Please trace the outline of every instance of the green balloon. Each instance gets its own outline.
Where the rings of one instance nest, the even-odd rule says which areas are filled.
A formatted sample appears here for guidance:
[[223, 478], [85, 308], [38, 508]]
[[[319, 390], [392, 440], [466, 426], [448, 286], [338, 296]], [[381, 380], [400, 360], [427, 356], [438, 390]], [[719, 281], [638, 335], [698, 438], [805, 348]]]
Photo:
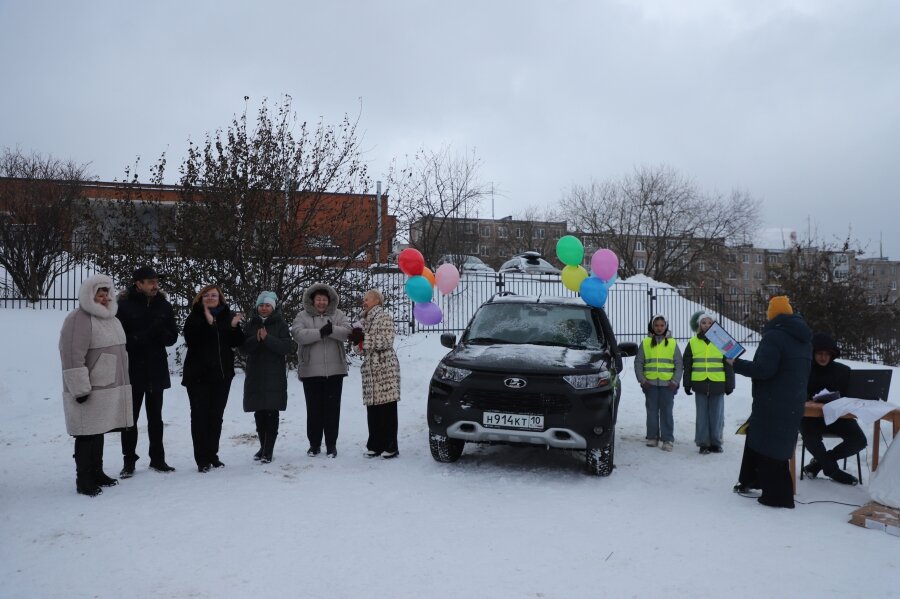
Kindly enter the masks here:
[[576, 266], [581, 265], [584, 257], [584, 248], [582, 242], [576, 237], [571, 235], [567, 235], [560, 238], [557, 243], [556, 249], [559, 260], [563, 263], [570, 266]]

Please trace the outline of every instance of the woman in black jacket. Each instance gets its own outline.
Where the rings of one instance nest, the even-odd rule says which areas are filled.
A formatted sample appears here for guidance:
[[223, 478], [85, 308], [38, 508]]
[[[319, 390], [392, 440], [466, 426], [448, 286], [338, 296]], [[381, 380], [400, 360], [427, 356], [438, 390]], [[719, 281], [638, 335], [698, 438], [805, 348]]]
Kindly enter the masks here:
[[187, 389], [191, 410], [191, 429], [195, 460], [201, 474], [225, 465], [218, 458], [218, 452], [224, 412], [234, 373], [234, 354], [232, 348], [240, 346], [244, 341], [244, 336], [239, 327], [242, 315], [231, 311], [220, 288], [215, 285], [206, 285], [194, 298], [191, 312], [184, 324], [184, 337], [187, 350], [184, 365], [182, 383]]
[[291, 333], [281, 314], [276, 293], [264, 290], [259, 296], [256, 303], [257, 313], [252, 316], [244, 330], [245, 339], [242, 350], [247, 356], [245, 375], [243, 407], [245, 412], [254, 412], [260, 447], [253, 459], [267, 464], [272, 461], [275, 441], [278, 433], [279, 411], [286, 410], [287, 396], [287, 379], [286, 356], [292, 349]]

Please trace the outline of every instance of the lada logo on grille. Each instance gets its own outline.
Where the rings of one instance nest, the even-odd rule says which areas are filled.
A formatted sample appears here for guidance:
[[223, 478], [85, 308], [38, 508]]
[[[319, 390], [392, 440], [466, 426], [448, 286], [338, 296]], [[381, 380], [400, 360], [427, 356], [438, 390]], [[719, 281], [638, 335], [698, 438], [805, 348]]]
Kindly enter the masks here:
[[504, 380], [504, 383], [507, 387], [515, 389], [520, 389], [525, 387], [527, 383], [525, 379], [513, 377]]

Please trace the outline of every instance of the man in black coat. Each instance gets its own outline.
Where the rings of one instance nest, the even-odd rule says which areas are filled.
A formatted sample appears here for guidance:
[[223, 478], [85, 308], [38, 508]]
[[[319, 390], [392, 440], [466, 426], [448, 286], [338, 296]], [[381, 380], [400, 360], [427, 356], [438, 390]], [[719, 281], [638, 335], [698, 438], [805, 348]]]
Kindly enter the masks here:
[[803, 414], [812, 353], [811, 332], [803, 319], [794, 313], [786, 296], [776, 296], [771, 299], [767, 313], [768, 321], [763, 330], [763, 336], [752, 361], [737, 359], [732, 361], [735, 373], [752, 378], [752, 408], [738, 484], [734, 487], [737, 492], [758, 487], [763, 492], [758, 500], [761, 504], [773, 507], [794, 508], [793, 487], [788, 461], [795, 452], [799, 428]]
[[[804, 469], [804, 473], [814, 479], [821, 471], [837, 482], [850, 485], [858, 484], [856, 477], [838, 468], [838, 460], [852, 456], [866, 447], [867, 439], [855, 419], [840, 418], [830, 425], [826, 426], [823, 417], [804, 417], [801, 423], [801, 432], [805, 446], [814, 457]], [[851, 369], [847, 366], [834, 361], [840, 354], [837, 344], [829, 335], [819, 333], [813, 336], [813, 361], [807, 387], [807, 397], [810, 398], [826, 389], [843, 397], [847, 395]], [[823, 437], [826, 433], [840, 437], [842, 442], [829, 451], [825, 448]]]
[[179, 335], [171, 304], [159, 289], [158, 275], [152, 267], [143, 266], [134, 271], [134, 284], [120, 294], [117, 316], [120, 320], [126, 335], [126, 347], [129, 359], [129, 374], [132, 387], [133, 411], [135, 426], [122, 432], [121, 441], [124, 464], [120, 476], [127, 479], [134, 474], [135, 464], [139, 457], [136, 453], [138, 435], [137, 424], [142, 404], [146, 398], [147, 427], [149, 440], [150, 468], [164, 473], [175, 470], [166, 463], [163, 442], [163, 424], [162, 417], [163, 391], [171, 386], [169, 373], [167, 347], [174, 345]]

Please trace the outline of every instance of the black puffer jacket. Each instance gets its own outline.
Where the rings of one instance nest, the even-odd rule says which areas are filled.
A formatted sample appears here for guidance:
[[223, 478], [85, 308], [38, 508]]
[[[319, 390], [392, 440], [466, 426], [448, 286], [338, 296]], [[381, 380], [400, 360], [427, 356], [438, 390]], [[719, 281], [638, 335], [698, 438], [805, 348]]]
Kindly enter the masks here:
[[734, 363], [734, 372], [752, 378], [752, 395], [753, 399], [747, 441], [748, 446], [756, 452], [776, 460], [788, 460], [795, 451], [800, 422], [803, 416], [812, 352], [811, 338], [812, 334], [802, 317], [796, 314], [782, 314], [769, 321], [764, 328], [762, 338], [752, 361], [737, 359]]
[[178, 337], [178, 331], [172, 307], [165, 294], [159, 291], [155, 297], [147, 297], [133, 286], [119, 293], [117, 318], [120, 320], [126, 335], [126, 347], [129, 359], [129, 375], [132, 386], [153, 389], [168, 389], [171, 385], [167, 352], [166, 348], [175, 344]]
[[227, 305], [218, 313], [212, 326], [207, 322], [201, 300], [194, 305], [184, 325], [184, 336], [187, 349], [183, 370], [182, 385], [202, 384], [232, 379], [234, 375], [234, 353], [232, 348], [242, 345], [244, 341], [244, 335], [239, 327], [230, 327], [234, 314]]
[[[264, 322], [259, 314], [255, 314], [244, 328], [245, 340], [241, 351], [247, 355], [244, 389], [243, 408], [246, 413], [261, 410], [285, 410], [287, 401], [287, 378], [286, 357], [292, 350], [291, 333], [278, 307]], [[257, 341], [257, 335], [260, 328], [265, 328], [267, 335], [263, 341]]]

